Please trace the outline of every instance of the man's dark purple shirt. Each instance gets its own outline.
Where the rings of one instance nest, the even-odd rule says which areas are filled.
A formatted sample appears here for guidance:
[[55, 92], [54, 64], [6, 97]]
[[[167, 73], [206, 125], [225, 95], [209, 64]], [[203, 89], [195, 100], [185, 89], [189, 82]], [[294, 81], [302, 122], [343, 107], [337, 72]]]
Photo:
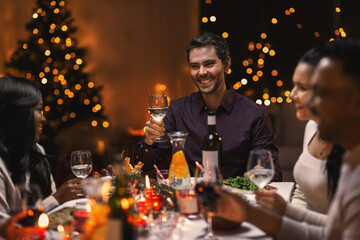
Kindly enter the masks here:
[[[265, 109], [261, 106], [256, 104], [249, 99], [237, 93], [233, 89], [229, 89], [222, 103], [216, 111], [216, 129], [222, 140], [222, 149], [221, 165], [224, 178], [242, 176], [246, 172], [247, 162], [250, 150], [255, 149], [266, 149], [271, 150], [275, 166], [275, 175], [272, 181], [282, 181], [282, 175], [278, 159], [278, 150], [275, 144], [275, 137], [272, 128], [271, 121]], [[192, 174], [196, 168], [195, 161], [202, 162], [202, 141], [208, 132], [207, 119], [208, 114], [200, 92], [196, 92], [188, 96], [178, 99], [172, 101], [164, 120], [166, 132], [180, 131], [184, 131], [189, 133], [186, 138], [185, 147], [185, 156]], [[137, 144], [135, 152], [135, 159], [141, 161], [145, 164], [143, 168], [145, 171], [152, 169], [155, 162], [158, 165], [166, 161], [171, 162], [171, 145], [169, 141], [163, 143], [159, 143], [149, 146], [143, 140]]]

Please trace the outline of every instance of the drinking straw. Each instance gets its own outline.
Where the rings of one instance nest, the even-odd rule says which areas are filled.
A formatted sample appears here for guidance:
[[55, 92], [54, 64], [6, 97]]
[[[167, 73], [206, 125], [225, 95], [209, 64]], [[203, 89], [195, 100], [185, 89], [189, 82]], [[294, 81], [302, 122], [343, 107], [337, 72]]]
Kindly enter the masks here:
[[166, 185], [167, 183], [166, 179], [165, 179], [156, 165], [155, 163], [154, 165], [153, 165], [155, 169], [161, 178], [164, 182]]
[[202, 171], [204, 171], [204, 169], [202, 165], [198, 162], [197, 161], [195, 162], [197, 167]]

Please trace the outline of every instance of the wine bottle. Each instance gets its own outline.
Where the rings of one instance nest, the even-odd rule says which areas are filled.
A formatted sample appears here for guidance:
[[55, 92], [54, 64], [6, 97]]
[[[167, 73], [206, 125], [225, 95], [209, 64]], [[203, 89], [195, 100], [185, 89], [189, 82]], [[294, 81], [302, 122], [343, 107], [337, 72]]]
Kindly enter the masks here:
[[222, 184], [221, 164], [222, 146], [222, 141], [217, 132], [216, 131], [216, 116], [214, 112], [208, 112], [208, 133], [205, 137], [203, 141], [202, 148], [202, 163], [204, 167], [204, 181], [207, 182]]
[[115, 160], [114, 167], [114, 172], [115, 176], [114, 183], [115, 189], [113, 193], [110, 197], [108, 203], [110, 209], [108, 217], [108, 240], [128, 240], [136, 239], [136, 231], [134, 228], [133, 215], [134, 217], [134, 204], [133, 199], [129, 191], [127, 178], [123, 166], [122, 157], [118, 156]]

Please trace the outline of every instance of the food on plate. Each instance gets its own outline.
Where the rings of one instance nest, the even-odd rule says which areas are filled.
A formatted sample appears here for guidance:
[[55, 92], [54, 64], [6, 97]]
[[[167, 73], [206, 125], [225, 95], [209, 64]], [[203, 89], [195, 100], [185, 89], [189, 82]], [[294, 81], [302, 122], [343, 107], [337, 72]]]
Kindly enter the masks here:
[[[224, 184], [231, 187], [236, 188], [243, 190], [250, 191], [257, 190], [258, 188], [255, 184], [251, 182], [252, 181], [247, 178], [238, 176], [234, 178], [231, 177], [223, 181], [223, 185]], [[269, 190], [271, 190], [270, 187], [271, 186], [266, 185], [264, 188], [264, 189]]]
[[64, 226], [70, 224], [74, 221], [74, 214], [75, 208], [64, 208], [60, 210], [55, 212], [48, 215], [49, 219], [49, 228], [54, 229], [56, 229], [58, 225], [62, 225]]

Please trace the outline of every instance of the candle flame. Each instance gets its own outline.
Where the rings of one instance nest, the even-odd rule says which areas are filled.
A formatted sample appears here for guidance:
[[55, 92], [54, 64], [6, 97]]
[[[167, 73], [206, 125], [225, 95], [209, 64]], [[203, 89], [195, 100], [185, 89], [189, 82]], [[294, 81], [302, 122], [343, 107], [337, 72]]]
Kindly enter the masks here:
[[122, 209], [126, 210], [129, 209], [130, 204], [129, 203], [128, 199], [124, 198], [122, 200], [121, 198], [121, 203]]
[[49, 223], [49, 219], [47, 215], [44, 213], [42, 213], [39, 218], [38, 223], [39, 227], [44, 228], [48, 227]]
[[150, 185], [150, 181], [148, 175], [146, 175], [145, 178], [146, 189], [150, 189], [151, 188]]

